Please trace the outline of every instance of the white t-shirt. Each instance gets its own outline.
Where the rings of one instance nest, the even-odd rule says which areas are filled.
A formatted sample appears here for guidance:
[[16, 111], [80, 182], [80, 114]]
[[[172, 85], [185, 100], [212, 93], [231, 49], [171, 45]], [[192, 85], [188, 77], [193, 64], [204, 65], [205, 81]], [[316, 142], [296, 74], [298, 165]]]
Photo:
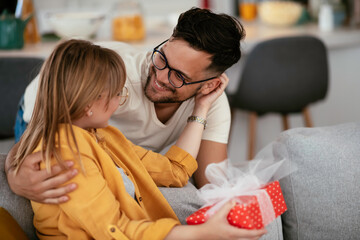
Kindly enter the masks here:
[[[114, 126], [121, 130], [126, 137], [134, 143], [148, 149], [158, 152], [162, 150], [177, 140], [187, 122], [187, 118], [191, 115], [194, 105], [194, 100], [193, 98], [183, 102], [173, 116], [164, 124], [157, 118], [154, 105], [144, 94], [144, 88], [148, 74], [151, 58], [151, 52], [141, 52], [127, 44], [119, 42], [102, 42], [98, 45], [114, 50], [123, 58], [126, 68], [127, 74], [126, 85], [129, 91], [129, 96], [125, 104], [119, 107], [110, 119], [109, 124]], [[214, 103], [208, 113], [207, 120], [207, 126], [203, 134], [202, 139], [209, 140], [221, 143], [227, 143], [230, 126], [230, 110], [228, 101], [226, 95], [222, 94]], [[38, 82], [38, 76], [30, 83], [25, 92], [24, 101], [24, 121], [29, 122], [34, 107]]]

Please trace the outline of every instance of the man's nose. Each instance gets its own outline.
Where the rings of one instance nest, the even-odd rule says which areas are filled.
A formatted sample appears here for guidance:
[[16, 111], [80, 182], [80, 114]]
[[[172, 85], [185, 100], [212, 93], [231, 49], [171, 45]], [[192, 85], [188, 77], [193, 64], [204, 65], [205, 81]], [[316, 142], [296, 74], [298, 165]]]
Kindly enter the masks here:
[[156, 68], [155, 67], [156, 72], [157, 80], [165, 84], [168, 83], [168, 78], [169, 68], [166, 68], [162, 70], [160, 70]]

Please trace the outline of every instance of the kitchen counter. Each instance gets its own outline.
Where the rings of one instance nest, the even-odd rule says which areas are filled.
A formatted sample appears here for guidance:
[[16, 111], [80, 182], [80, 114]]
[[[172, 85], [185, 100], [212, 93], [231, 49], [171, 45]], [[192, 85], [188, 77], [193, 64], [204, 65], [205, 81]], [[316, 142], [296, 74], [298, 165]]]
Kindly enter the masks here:
[[[303, 25], [284, 28], [278, 27], [270, 27], [259, 23], [256, 21], [251, 23], [243, 22], [246, 32], [246, 37], [242, 45], [242, 49], [245, 54], [249, 51], [260, 41], [273, 38], [286, 36], [307, 35], [311, 35], [316, 36], [323, 40], [329, 50], [343, 48], [347, 48], [356, 46], [360, 46], [360, 29], [356, 29], [345, 27], [337, 28], [330, 32], [323, 32], [319, 31], [317, 24], [313, 23]], [[157, 24], [149, 29], [147, 29], [147, 34], [145, 40], [138, 42], [131, 42], [132, 45], [143, 50], [150, 50], [155, 46], [170, 36], [172, 32], [172, 28], [168, 25], [163, 23], [161, 24]], [[53, 41], [51, 42], [43, 42], [35, 44], [25, 44], [24, 49], [10, 50], [0, 50], [0, 56], [39, 56], [46, 57], [52, 50], [58, 41]], [[102, 39], [101, 36], [95, 39], [91, 39], [94, 41], [107, 41], [111, 39]]]
[[311, 23], [303, 25], [289, 27], [285, 28], [277, 27], [271, 27], [261, 24], [257, 22], [251, 23], [245, 23], [244, 25], [246, 32], [246, 37], [244, 43], [244, 48], [245, 52], [249, 51], [255, 44], [261, 41], [273, 38], [280, 37], [289, 36], [306, 35], [310, 35], [315, 36], [321, 39], [329, 50], [340, 48], [346, 48], [356, 46], [360, 46], [360, 29], [358, 28], [342, 27], [336, 28], [332, 31], [328, 32], [324, 32], [320, 31], [316, 23]]

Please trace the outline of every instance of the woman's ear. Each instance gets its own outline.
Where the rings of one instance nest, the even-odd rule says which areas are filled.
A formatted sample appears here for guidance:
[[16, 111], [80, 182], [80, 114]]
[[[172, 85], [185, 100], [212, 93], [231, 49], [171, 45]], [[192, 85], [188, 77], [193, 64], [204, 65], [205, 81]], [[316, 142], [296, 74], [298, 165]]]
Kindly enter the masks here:
[[85, 115], [89, 117], [90, 117], [94, 114], [93, 113], [91, 109], [91, 107], [89, 104], [85, 109]]
[[219, 78], [216, 78], [210, 81], [206, 82], [205, 83], [201, 88], [200, 91], [203, 95], [207, 95], [208, 94], [214, 90], [219, 86], [221, 82]]

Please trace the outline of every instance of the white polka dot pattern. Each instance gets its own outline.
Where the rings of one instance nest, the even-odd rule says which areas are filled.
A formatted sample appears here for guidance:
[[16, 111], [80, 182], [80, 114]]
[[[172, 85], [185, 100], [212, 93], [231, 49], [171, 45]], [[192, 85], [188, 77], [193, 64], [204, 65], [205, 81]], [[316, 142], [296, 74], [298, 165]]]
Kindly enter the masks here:
[[[259, 205], [255, 196], [244, 196], [238, 197], [244, 202], [247, 204], [238, 204], [231, 209], [227, 217], [228, 220], [231, 225], [241, 228], [252, 229], [261, 229], [287, 210], [287, 209], [280, 186], [279, 181], [275, 181], [264, 187], [267, 192], [271, 200], [274, 210], [275, 214], [275, 218], [268, 222], [264, 223], [260, 211]], [[186, 220], [188, 225], [194, 225], [204, 223], [208, 218], [207, 212], [212, 206], [208, 206], [197, 211], [189, 216]]]

